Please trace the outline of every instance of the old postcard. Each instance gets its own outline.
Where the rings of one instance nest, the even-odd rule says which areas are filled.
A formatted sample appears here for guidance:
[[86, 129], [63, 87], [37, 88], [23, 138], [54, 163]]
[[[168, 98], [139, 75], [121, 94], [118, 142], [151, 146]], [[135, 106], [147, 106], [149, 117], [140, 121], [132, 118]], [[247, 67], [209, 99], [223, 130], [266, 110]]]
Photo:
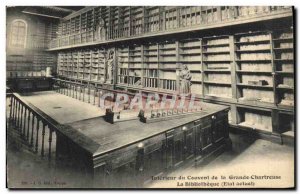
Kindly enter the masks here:
[[95, 189], [214, 189], [295, 188], [295, 81], [295, 46], [294, 7], [290, 6], [6, 6], [6, 131], [7, 143], [6, 158], [7, 188], [12, 189], [68, 189], [72, 188]]

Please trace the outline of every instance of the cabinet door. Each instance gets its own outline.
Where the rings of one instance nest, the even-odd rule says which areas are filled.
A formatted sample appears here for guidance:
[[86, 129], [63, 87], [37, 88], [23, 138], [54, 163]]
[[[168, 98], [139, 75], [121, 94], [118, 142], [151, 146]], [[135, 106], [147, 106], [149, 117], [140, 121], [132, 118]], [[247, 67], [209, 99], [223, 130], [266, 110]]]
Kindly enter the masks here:
[[208, 149], [212, 146], [213, 141], [212, 140], [212, 125], [210, 124], [207, 125], [201, 128], [201, 145], [202, 153], [205, 154], [206, 154]]
[[146, 155], [144, 159], [144, 181], [151, 181], [151, 176], [156, 176], [160, 174], [164, 171], [163, 160], [162, 148], [160, 148]]
[[185, 145], [184, 146], [185, 140], [184, 142], [184, 137], [183, 133], [178, 133], [180, 134], [176, 134], [174, 142], [174, 163], [173, 161], [174, 166], [178, 166], [179, 165], [183, 162], [184, 158], [183, 155], [184, 157], [184, 151], [185, 153], [184, 149]]
[[195, 146], [194, 153], [196, 157], [200, 155], [201, 155], [202, 147], [201, 131], [201, 126], [199, 123], [198, 125], [194, 127], [195, 135]]
[[115, 169], [112, 169], [109, 175], [109, 178], [107, 182], [108, 183], [110, 184], [110, 187], [135, 187], [139, 184], [139, 180], [137, 178], [136, 168], [136, 164], [135, 160], [134, 160], [122, 165]]
[[174, 136], [172, 132], [170, 132], [166, 134], [167, 138], [166, 136], [166, 153], [165, 151], [166, 155], [166, 168], [170, 168], [173, 167], [174, 157]]
[[184, 132], [184, 153], [185, 159], [188, 159], [193, 157], [194, 155], [195, 145], [194, 128], [190, 129]]
[[225, 130], [224, 121], [220, 120], [222, 121], [218, 121], [213, 124], [214, 128], [213, 126], [213, 138], [215, 143], [219, 142], [220, 141], [224, 138], [225, 134]]
[[104, 161], [103, 163], [98, 166], [98, 167], [94, 169], [94, 184], [97, 185], [102, 186], [100, 187], [105, 187], [106, 185], [106, 175], [107, 177], [106, 170], [106, 164]]
[[220, 141], [226, 137], [228, 137], [228, 114], [225, 112], [221, 112], [215, 117], [213, 118], [216, 118], [212, 120], [213, 135], [213, 139], [214, 143], [216, 143]]

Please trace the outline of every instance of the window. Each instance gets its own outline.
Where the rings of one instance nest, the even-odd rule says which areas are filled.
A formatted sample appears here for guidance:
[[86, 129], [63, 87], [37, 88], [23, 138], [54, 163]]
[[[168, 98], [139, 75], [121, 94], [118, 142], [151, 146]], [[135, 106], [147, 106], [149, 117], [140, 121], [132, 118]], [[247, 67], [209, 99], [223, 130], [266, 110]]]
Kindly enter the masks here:
[[26, 22], [22, 20], [14, 20], [11, 27], [11, 39], [10, 46], [15, 47], [24, 48], [26, 44], [27, 26]]

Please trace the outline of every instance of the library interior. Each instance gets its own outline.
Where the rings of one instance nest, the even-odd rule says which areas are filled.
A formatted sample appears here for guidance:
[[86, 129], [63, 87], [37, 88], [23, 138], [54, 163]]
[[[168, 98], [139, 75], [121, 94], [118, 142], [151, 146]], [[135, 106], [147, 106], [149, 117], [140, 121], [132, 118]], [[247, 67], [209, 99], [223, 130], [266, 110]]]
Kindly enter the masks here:
[[[249, 162], [272, 161], [268, 165], [277, 165], [280, 170], [287, 164], [293, 166], [295, 136], [295, 47], [294, 8], [290, 6], [14, 6], [6, 8], [6, 120], [8, 177], [15, 187], [33, 186], [20, 181], [30, 177], [59, 177], [70, 182], [70, 187], [121, 188], [161, 187], [152, 178], [193, 171], [193, 176], [199, 176], [206, 170], [229, 163], [233, 165], [243, 163], [245, 167]], [[228, 172], [232, 165], [227, 165]]]

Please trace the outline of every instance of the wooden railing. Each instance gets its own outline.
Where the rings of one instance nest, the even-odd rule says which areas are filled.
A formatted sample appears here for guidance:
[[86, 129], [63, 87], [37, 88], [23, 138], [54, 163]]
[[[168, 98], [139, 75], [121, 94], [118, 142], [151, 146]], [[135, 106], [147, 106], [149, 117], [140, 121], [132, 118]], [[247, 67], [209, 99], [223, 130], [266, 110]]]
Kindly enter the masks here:
[[[6, 96], [7, 104], [9, 109], [7, 112], [7, 120], [6, 124], [8, 136], [13, 136], [13, 138], [26, 146], [31, 151], [37, 155], [39, 155], [43, 158], [47, 157], [49, 161], [56, 157], [56, 134], [58, 131], [58, 123], [40, 110], [31, 104], [25, 101], [19, 94], [15, 93], [8, 93]], [[13, 129], [15, 131], [9, 131]]]
[[[100, 102], [101, 98], [104, 94], [109, 93], [114, 94], [116, 97], [116, 94], [128, 94], [129, 98], [135, 96], [131, 93], [125, 91], [117, 90], [105, 89], [101, 86], [91, 82], [92, 83], [84, 83], [79, 81], [75, 81], [60, 79], [55, 79], [54, 85], [53, 86], [53, 90], [59, 93], [76, 99], [84, 102], [89, 103], [95, 106], [100, 107]], [[110, 99], [108, 96], [106, 99], [105, 97], [105, 103], [110, 103], [115, 99]]]
[[[226, 6], [219, 6], [207, 11], [195, 11], [190, 13], [186, 13], [180, 10], [180, 7], [174, 8], [174, 10], [165, 10], [158, 14], [158, 20], [157, 18], [151, 22], [146, 19], [141, 23], [129, 25], [121, 23], [125, 26], [114, 26], [108, 25], [106, 29], [106, 37], [102, 42], [121, 39], [124, 38], [155, 34], [169, 30], [178, 30], [190, 28], [194, 26], [201, 26], [201, 27], [215, 23], [223, 23], [227, 21], [235, 21], [239, 19], [243, 20], [246, 18], [252, 19], [250, 18], [283, 12], [291, 9], [291, 7], [277, 6]], [[83, 30], [82, 32], [74, 34], [67, 34], [55, 39], [51, 40], [49, 44], [49, 49], [53, 49], [67, 46], [85, 44], [94, 42], [99, 43], [94, 30], [88, 30], [90, 31]], [[134, 23], [136, 19], [132, 18], [130, 23]], [[149, 17], [145, 15], [142, 17], [146, 18]], [[174, 11], [173, 15], [169, 13]]]

